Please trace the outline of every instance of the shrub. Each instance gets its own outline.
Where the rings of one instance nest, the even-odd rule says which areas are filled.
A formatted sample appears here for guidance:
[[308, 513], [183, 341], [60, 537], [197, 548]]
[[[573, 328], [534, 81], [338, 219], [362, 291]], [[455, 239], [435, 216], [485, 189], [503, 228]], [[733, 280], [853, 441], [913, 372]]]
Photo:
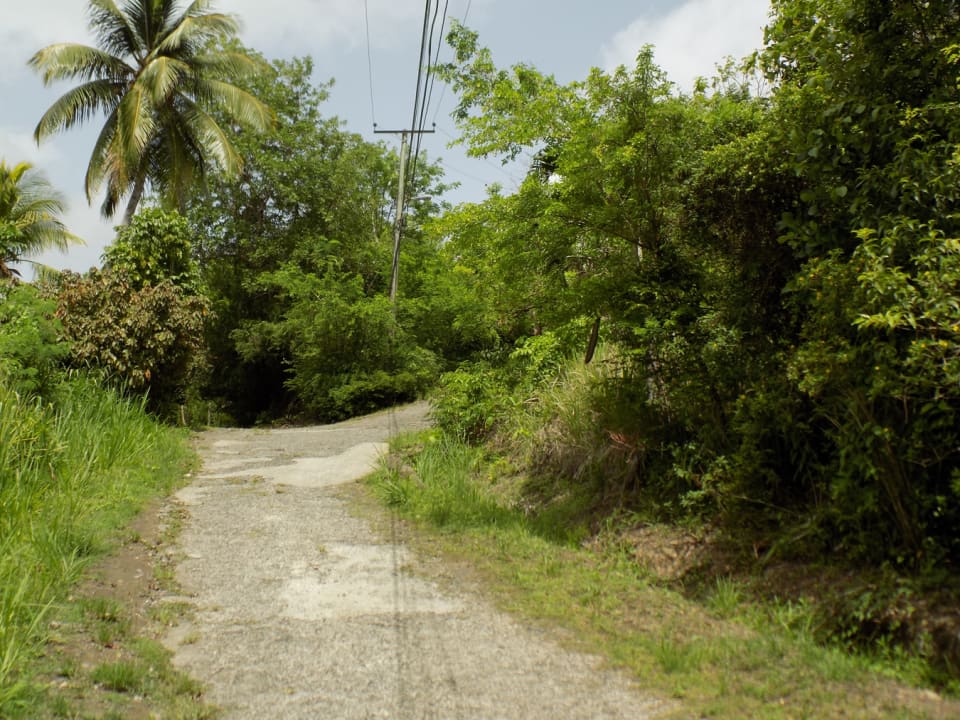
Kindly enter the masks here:
[[0, 376], [19, 392], [44, 394], [52, 387], [60, 373], [60, 363], [69, 351], [69, 345], [59, 339], [60, 324], [53, 316], [57, 303], [42, 297], [34, 286], [5, 282], [0, 285]]
[[123, 275], [112, 270], [100, 271], [93, 270], [87, 275], [66, 274], [61, 280], [58, 298], [57, 317], [61, 320], [66, 337], [73, 342], [70, 359], [73, 365], [97, 370], [112, 382], [135, 393], [149, 391], [149, 404], [154, 410], [163, 411], [181, 400], [187, 386], [204, 365], [203, 327], [208, 308], [205, 298], [189, 294], [169, 280], [138, 288]]

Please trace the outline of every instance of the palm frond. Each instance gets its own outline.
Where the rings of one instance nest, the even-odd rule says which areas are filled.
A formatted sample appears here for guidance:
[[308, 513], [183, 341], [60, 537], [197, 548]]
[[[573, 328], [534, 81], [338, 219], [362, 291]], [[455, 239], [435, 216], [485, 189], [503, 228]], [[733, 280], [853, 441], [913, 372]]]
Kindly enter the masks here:
[[183, 15], [184, 18], [191, 17], [195, 17], [209, 13], [210, 9], [214, 6], [213, 0], [194, 0], [186, 10]]
[[40, 73], [44, 85], [49, 85], [56, 81], [72, 79], [86, 80], [105, 79], [116, 81], [128, 80], [135, 74], [135, 70], [118, 57], [97, 48], [75, 43], [60, 43], [43, 48], [30, 58], [28, 65]]
[[109, 112], [118, 104], [123, 95], [125, 85], [108, 80], [95, 80], [74, 88], [63, 95], [44, 113], [34, 132], [34, 137], [37, 142], [59, 131], [71, 128], [78, 123], [83, 123], [100, 112]]
[[154, 45], [154, 31], [153, 27], [154, 21], [154, 0], [124, 0], [122, 11], [127, 20], [128, 24], [135, 36], [138, 44], [136, 55], [141, 60], [147, 56]]
[[178, 14], [178, 2], [175, 0], [161, 0], [161, 5], [157, 10], [158, 15], [157, 19], [158, 29], [158, 33], [152, 45], [157, 46], [179, 23], [181, 18]]
[[101, 216], [105, 219], [109, 219], [114, 217], [119, 207], [121, 199], [127, 188], [125, 187], [121, 188], [117, 183], [108, 180], [106, 187], [105, 196], [100, 208]]
[[139, 167], [146, 150], [152, 139], [156, 126], [155, 117], [149, 102], [149, 87], [138, 79], [129, 89], [117, 107], [117, 127], [114, 139], [114, 150], [127, 168]]
[[146, 65], [137, 81], [146, 89], [150, 104], [154, 107], [159, 107], [167, 102], [190, 70], [189, 66], [182, 61], [171, 57], [161, 56], [153, 59]]
[[212, 40], [231, 37], [239, 31], [240, 23], [235, 17], [225, 14], [190, 15], [189, 9], [173, 30], [158, 44], [156, 52], [162, 54], [177, 54], [185, 49], [192, 55], [198, 53]]
[[[48, 182], [40, 176], [34, 174], [26, 181], [22, 183], [22, 190], [15, 211], [18, 216], [27, 216], [34, 217], [58, 215], [66, 212], [66, 201], [62, 194], [56, 192]], [[18, 218], [15, 223], [21, 222]]]
[[25, 162], [9, 168], [5, 163], [0, 162], [0, 223], [14, 229], [13, 237], [7, 239], [0, 251], [0, 263], [5, 264], [20, 259], [26, 254], [41, 252], [50, 248], [65, 249], [80, 239], [68, 232], [59, 217], [65, 210], [65, 202], [62, 196], [54, 190], [45, 177]]
[[115, 109], [107, 118], [96, 141], [90, 158], [85, 176], [85, 190], [88, 203], [92, 201], [92, 197], [98, 192], [106, 177], [116, 175], [118, 172], [117, 159], [110, 154], [117, 125], [117, 114]]
[[223, 172], [230, 176], [236, 176], [242, 168], [242, 159], [233, 146], [228, 136], [215, 120], [196, 103], [183, 99], [184, 107], [181, 112], [184, 122], [189, 129], [190, 135], [195, 139], [195, 143], [204, 149], [205, 154], [211, 155]]
[[120, 9], [113, 0], [89, 0], [89, 26], [97, 41], [98, 46], [107, 52], [119, 57], [136, 56], [143, 53], [144, 48], [142, 40], [130, 23], [129, 19]]
[[81, 239], [66, 230], [66, 226], [59, 220], [49, 215], [42, 214], [23, 216], [26, 223], [22, 231], [23, 245], [22, 255], [38, 253], [48, 249], [67, 250], [71, 244], [84, 244]]
[[229, 78], [237, 80], [248, 78], [263, 74], [271, 75], [275, 73], [273, 67], [263, 59], [253, 57], [241, 52], [223, 51], [225, 52], [207, 53], [191, 58], [190, 63], [197, 75], [205, 77], [220, 78]]
[[276, 115], [272, 109], [251, 94], [227, 82], [210, 78], [200, 78], [194, 77], [189, 88], [196, 99], [204, 105], [220, 107], [235, 121], [259, 131], [269, 130], [276, 123]]
[[185, 205], [187, 192], [198, 177], [202, 177], [206, 171], [205, 149], [184, 120], [182, 113], [177, 112], [169, 125], [169, 131], [162, 136], [162, 141], [152, 147], [150, 173], [154, 186], [172, 207], [181, 208]]
[[[47, 282], [54, 282], [63, 275], [62, 271], [45, 264], [29, 259], [21, 258], [18, 262], [31, 265], [34, 273], [34, 280], [42, 283]], [[77, 238], [79, 244], [86, 244], [78, 238]]]

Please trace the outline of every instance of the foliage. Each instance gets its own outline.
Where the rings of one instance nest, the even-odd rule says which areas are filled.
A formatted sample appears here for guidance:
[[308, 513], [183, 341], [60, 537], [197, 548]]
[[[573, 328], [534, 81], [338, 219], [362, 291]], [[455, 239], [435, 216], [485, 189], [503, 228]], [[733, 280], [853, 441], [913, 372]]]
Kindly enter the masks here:
[[20, 163], [11, 167], [0, 159], [0, 281], [18, 274], [11, 264], [28, 260], [27, 256], [55, 248], [65, 251], [70, 244], [81, 241], [68, 232], [59, 217], [66, 210], [63, 198], [55, 192], [43, 176], [37, 173], [29, 163]]
[[[702, 82], [690, 96], [676, 93], [645, 48], [634, 65], [563, 86], [525, 64], [500, 70], [472, 31], [457, 25], [450, 35], [456, 59], [440, 71], [460, 95], [456, 116], [471, 154], [535, 158], [517, 193], [458, 208], [430, 227], [464, 279], [471, 299], [454, 323], [482, 316], [497, 332], [483, 341], [488, 362], [466, 365], [442, 381], [437, 409], [440, 422], [462, 439], [478, 440], [497, 428], [524, 440], [530, 469], [584, 480], [606, 476], [599, 488], [627, 490], [620, 501], [644, 505], [663, 515], [704, 514], [774, 538], [771, 552], [893, 564], [903, 572], [957, 564], [960, 552], [953, 529], [960, 518], [956, 325], [960, 304], [957, 261], [960, 118], [956, 39], [960, 21], [953, 4], [877, 3], [870, 0], [778, 0], [762, 50], [742, 65], [726, 64], [711, 88]], [[615, 369], [548, 409], [550, 381], [567, 373], [520, 364], [499, 349], [551, 337], [590, 360], [597, 338], [617, 357]], [[535, 422], [558, 432], [550, 442], [522, 421], [524, 407], [542, 409]], [[763, 72], [770, 94], [755, 97], [742, 79]], [[581, 421], [572, 422], [564, 406], [582, 402]], [[598, 459], [624, 457], [626, 471]]]
[[0, 379], [17, 392], [28, 395], [46, 394], [60, 378], [60, 364], [69, 352], [69, 344], [60, 340], [61, 325], [53, 316], [56, 306], [55, 302], [42, 298], [39, 292], [32, 286], [0, 281]]
[[72, 342], [70, 360], [74, 366], [101, 372], [112, 383], [134, 393], [149, 391], [150, 407], [162, 412], [181, 400], [187, 385], [202, 368], [204, 363], [203, 328], [209, 305], [203, 297], [187, 293], [169, 280], [137, 288], [127, 277], [112, 270], [92, 270], [85, 276], [65, 273], [59, 282], [57, 316], [63, 324], [64, 336]]
[[418, 348], [397, 323], [388, 299], [382, 295], [370, 297], [365, 294], [362, 276], [339, 273], [335, 267], [328, 267], [323, 274], [308, 273], [295, 265], [285, 265], [275, 272], [261, 274], [259, 284], [284, 299], [287, 309], [278, 321], [244, 321], [233, 335], [240, 358], [251, 363], [264, 354], [281, 350], [288, 356], [291, 371], [286, 383], [306, 412], [315, 417], [331, 420], [340, 419], [415, 398], [433, 380], [438, 370], [436, 358], [428, 351]]
[[45, 86], [61, 80], [77, 80], [81, 83], [64, 94], [42, 116], [34, 133], [37, 141], [103, 114], [107, 116], [91, 155], [84, 184], [89, 201], [106, 184], [106, 195], [101, 209], [105, 217], [113, 216], [123, 195], [130, 194], [123, 224], [131, 221], [148, 181], [173, 208], [183, 206], [188, 188], [213, 165], [230, 175], [237, 175], [243, 162], [232, 144], [225, 125], [214, 120], [211, 111], [222, 113], [233, 123], [264, 130], [274, 121], [270, 109], [226, 79], [251, 75], [264, 68], [240, 52], [208, 52], [211, 43], [234, 36], [239, 24], [232, 16], [209, 12], [209, 1], [194, 2], [181, 11], [176, 0], [131, 0], [120, 5], [102, 0], [89, 1], [89, 27], [97, 42], [97, 47], [68, 43], [54, 44], [37, 52], [28, 63], [41, 74]]
[[144, 413], [141, 402], [126, 399], [78, 375], [52, 389], [44, 398], [17, 395], [6, 382], [0, 382], [0, 716], [21, 716], [29, 700], [26, 691], [25, 661], [42, 646], [48, 630], [45, 619], [51, 604], [65, 598], [88, 562], [102, 552], [109, 539], [138, 511], [147, 498], [169, 491], [182, 474], [188, 453], [181, 433], [159, 425]]
[[507, 413], [511, 391], [502, 372], [495, 371], [487, 364], [465, 364], [456, 370], [443, 374], [432, 394], [433, 408], [431, 416], [437, 426], [461, 442], [468, 443], [477, 443], [490, 437], [498, 422]]
[[[464, 351], [473, 341], [473, 330], [451, 334], [442, 314], [449, 298], [440, 292], [446, 266], [433, 260], [438, 247], [423, 240], [419, 223], [436, 205], [430, 201], [414, 201], [408, 220], [401, 263], [401, 296], [395, 320], [386, 301], [392, 253], [391, 233], [397, 154], [341, 129], [339, 119], [324, 117], [320, 109], [333, 84], [315, 85], [310, 57], [274, 62], [272, 77], [243, 78], [244, 88], [277, 111], [278, 124], [270, 134], [240, 133], [235, 146], [247, 161], [240, 179], [211, 181], [190, 200], [187, 214], [195, 232], [197, 252], [216, 315], [208, 331], [213, 371], [207, 394], [222, 398], [229, 413], [242, 424], [284, 415], [334, 419], [415, 396], [438, 371], [437, 353]], [[422, 160], [410, 194], [442, 193], [436, 166]]]
[[189, 294], [200, 294], [200, 275], [198, 266], [193, 259], [190, 229], [186, 219], [178, 214], [153, 208], [140, 212], [130, 224], [119, 228], [115, 240], [104, 250], [104, 267], [124, 277], [136, 291], [150, 285], [157, 285], [166, 280]]

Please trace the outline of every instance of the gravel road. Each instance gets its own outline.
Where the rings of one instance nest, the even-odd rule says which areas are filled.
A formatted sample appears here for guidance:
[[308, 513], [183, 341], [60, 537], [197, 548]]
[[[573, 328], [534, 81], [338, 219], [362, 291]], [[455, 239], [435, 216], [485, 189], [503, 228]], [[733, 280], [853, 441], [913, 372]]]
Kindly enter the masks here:
[[223, 708], [224, 719], [341, 720], [376, 718], [407, 719], [639, 719], [653, 717], [661, 706], [595, 657], [564, 650], [543, 631], [529, 628], [466, 592], [445, 589], [416, 570], [419, 561], [408, 548], [378, 534], [369, 523], [352, 515], [338, 493], [371, 470], [392, 433], [426, 426], [426, 405], [420, 404], [331, 426], [270, 430], [211, 430], [198, 435], [203, 470], [176, 497], [189, 511], [180, 540], [183, 558], [176, 571], [185, 596], [198, 609], [192, 621], [172, 629], [165, 642], [174, 650], [175, 663], [208, 685], [208, 699]]

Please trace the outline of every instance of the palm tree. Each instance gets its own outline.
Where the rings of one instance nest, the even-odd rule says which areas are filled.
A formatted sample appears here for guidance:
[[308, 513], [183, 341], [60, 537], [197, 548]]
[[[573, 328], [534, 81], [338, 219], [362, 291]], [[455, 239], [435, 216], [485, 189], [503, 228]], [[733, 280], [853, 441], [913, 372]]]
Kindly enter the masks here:
[[148, 182], [170, 206], [182, 207], [188, 187], [214, 164], [231, 176], [239, 172], [242, 162], [224, 130], [209, 113], [219, 109], [231, 121], [263, 131], [273, 124], [273, 112], [250, 94], [229, 83], [225, 78], [242, 78], [260, 71], [265, 65], [238, 51], [211, 51], [215, 42], [229, 40], [240, 28], [234, 17], [209, 11], [212, 0], [196, 0], [180, 12], [178, 0], [112, 0], [89, 0], [89, 25], [98, 47], [75, 44], [55, 44], [38, 51], [29, 62], [47, 85], [60, 80], [80, 80], [80, 84], [64, 94], [45, 112], [35, 131], [36, 142], [102, 113], [107, 117], [90, 157], [85, 183], [88, 202], [105, 183], [106, 195], [100, 211], [106, 218], [113, 217], [123, 196], [130, 193], [123, 224], [129, 224]]
[[68, 245], [83, 242], [67, 231], [59, 217], [65, 210], [65, 204], [61, 195], [57, 193], [43, 176], [33, 170], [29, 163], [21, 163], [9, 168], [4, 161], [0, 160], [0, 279], [10, 279], [19, 274], [11, 265], [17, 262], [31, 262], [23, 257], [54, 248], [66, 251]]

